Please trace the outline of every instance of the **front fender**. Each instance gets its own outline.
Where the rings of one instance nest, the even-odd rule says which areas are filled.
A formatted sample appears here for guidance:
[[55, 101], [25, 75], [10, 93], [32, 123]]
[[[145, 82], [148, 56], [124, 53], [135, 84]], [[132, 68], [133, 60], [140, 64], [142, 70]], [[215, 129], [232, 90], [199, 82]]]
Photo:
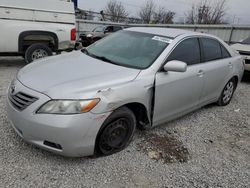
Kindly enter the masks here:
[[134, 103], [139, 103], [145, 106], [149, 115], [151, 110], [151, 106], [153, 93], [153, 83], [154, 83], [152, 78], [146, 78], [148, 79], [139, 80], [135, 80], [127, 83], [120, 86], [107, 88], [108, 89], [98, 91], [95, 97], [101, 99], [101, 100], [97, 106], [92, 110], [92, 113], [96, 113], [99, 114], [107, 112], [113, 111], [118, 108], [127, 104]]

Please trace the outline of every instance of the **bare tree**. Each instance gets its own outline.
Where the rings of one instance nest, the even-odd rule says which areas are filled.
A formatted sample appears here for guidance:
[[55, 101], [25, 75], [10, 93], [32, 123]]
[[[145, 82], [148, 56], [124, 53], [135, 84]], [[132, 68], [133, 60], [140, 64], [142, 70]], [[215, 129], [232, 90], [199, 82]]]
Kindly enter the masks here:
[[205, 0], [202, 1], [196, 5], [193, 5], [190, 11], [188, 11], [186, 17], [187, 23], [194, 24], [220, 24], [224, 23], [224, 19], [226, 12], [226, 4], [227, 0], [218, 0], [213, 4], [211, 4], [211, 1]]
[[118, 2], [115, 0], [110, 0], [107, 4], [104, 11], [106, 17], [109, 17], [110, 21], [116, 22], [120, 22], [124, 20], [128, 15], [128, 13], [125, 8], [121, 3], [122, 2]]
[[173, 19], [175, 15], [175, 13], [171, 11], [169, 11], [162, 7], [160, 7], [159, 6], [158, 11], [154, 12], [153, 19], [154, 17], [154, 21], [157, 25], [157, 23], [164, 24], [171, 24], [173, 23]]
[[152, 20], [154, 13], [155, 9], [155, 5], [153, 1], [152, 0], [148, 0], [144, 6], [140, 9], [139, 14], [140, 19], [145, 23], [150, 23], [151, 19]]

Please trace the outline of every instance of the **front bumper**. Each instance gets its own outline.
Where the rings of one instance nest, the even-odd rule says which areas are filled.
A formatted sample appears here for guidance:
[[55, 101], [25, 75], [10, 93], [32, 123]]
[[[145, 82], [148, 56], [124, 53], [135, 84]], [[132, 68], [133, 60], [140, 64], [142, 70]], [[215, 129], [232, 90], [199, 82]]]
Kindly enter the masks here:
[[59, 52], [64, 51], [70, 51], [74, 50], [75, 46], [75, 43], [77, 42], [73, 41], [65, 41], [60, 43], [59, 44], [58, 50]]
[[63, 115], [41, 114], [35, 114], [36, 110], [43, 104], [50, 99], [48, 96], [32, 90], [24, 86], [20, 82], [16, 82], [16, 90], [33, 95], [38, 97], [39, 99], [24, 110], [19, 112], [16, 108], [15, 109], [9, 99], [7, 101], [7, 111], [8, 117], [13, 127], [19, 136], [28, 142], [46, 150], [62, 155], [72, 157], [88, 156], [94, 154], [95, 143], [96, 137], [101, 126], [110, 113], [100, 114], [94, 114], [90, 112], [89, 113], [74, 115]]

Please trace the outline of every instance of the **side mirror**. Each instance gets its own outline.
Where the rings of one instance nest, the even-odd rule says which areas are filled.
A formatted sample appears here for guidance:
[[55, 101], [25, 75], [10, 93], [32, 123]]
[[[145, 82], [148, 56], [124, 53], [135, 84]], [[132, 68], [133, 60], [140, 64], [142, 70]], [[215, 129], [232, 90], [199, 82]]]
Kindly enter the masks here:
[[165, 71], [180, 72], [186, 72], [187, 68], [187, 64], [185, 62], [174, 60], [168, 62], [164, 65], [164, 69]]

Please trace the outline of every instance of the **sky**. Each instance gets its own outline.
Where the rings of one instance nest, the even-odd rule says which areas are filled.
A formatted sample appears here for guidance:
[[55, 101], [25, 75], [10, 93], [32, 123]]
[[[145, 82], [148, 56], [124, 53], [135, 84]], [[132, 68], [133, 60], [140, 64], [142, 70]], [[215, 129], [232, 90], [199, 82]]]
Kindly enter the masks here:
[[[250, 0], [227, 0], [226, 9], [226, 19], [231, 23], [240, 24], [246, 25], [246, 24], [250, 25], [250, 10], [249, 12], [250, 4]], [[155, 4], [159, 6], [164, 7], [169, 10], [176, 12], [175, 20], [178, 21], [184, 21], [185, 17], [185, 13], [191, 8], [193, 4], [201, 1], [203, 0], [154, 0]], [[84, 10], [90, 10], [99, 12], [104, 9], [105, 6], [109, 0], [78, 0], [79, 8], [80, 8]], [[127, 10], [129, 12], [130, 16], [137, 16], [141, 6], [142, 7], [145, 4], [146, 0], [116, 0], [122, 3]], [[209, 0], [212, 2], [221, 1], [219, 0]]]

